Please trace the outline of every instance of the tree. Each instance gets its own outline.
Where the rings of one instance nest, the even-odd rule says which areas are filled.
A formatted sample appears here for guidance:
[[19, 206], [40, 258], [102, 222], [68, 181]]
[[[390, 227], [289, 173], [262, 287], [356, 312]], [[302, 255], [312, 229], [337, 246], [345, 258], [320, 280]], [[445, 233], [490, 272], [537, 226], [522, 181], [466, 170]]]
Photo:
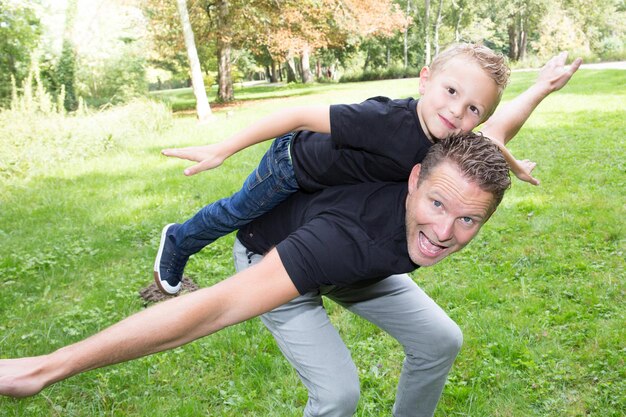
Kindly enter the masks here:
[[218, 63], [218, 100], [223, 102], [232, 101], [234, 97], [233, 85], [231, 72], [232, 32], [232, 26], [231, 12], [229, 0], [217, 0], [215, 5], [216, 9], [215, 18], [215, 28], [214, 32], [216, 37], [217, 46], [216, 50]]
[[[78, 101], [76, 95], [75, 83], [76, 79], [76, 53], [73, 45], [67, 37], [63, 42], [63, 46], [60, 59], [56, 67], [56, 83], [59, 88], [63, 88], [64, 94], [63, 104], [66, 111], [75, 111], [78, 106]], [[60, 94], [60, 90], [55, 93]]]
[[14, 0], [8, 2], [0, 0], [0, 106], [8, 105], [11, 94], [11, 77], [14, 77], [19, 86], [27, 75], [31, 62], [31, 52], [37, 48], [41, 34], [41, 23], [31, 2]]
[[437, 12], [437, 16], [435, 20], [434, 29], [434, 40], [435, 52], [435, 56], [438, 55], [440, 46], [439, 40], [439, 36], [440, 30], [442, 23], [442, 16], [443, 0], [439, 0], [438, 5]]
[[431, 52], [430, 29], [430, 0], [425, 0], [424, 5], [425, 3], [424, 20], [424, 41], [425, 61], [424, 65], [429, 65], [431, 60]]
[[188, 14], [186, 0], [177, 0], [177, 5], [183, 30], [185, 43], [190, 64], [193, 91], [196, 98], [196, 107], [198, 120], [201, 122], [206, 122], [212, 117], [212, 113], [208, 101], [205, 88], [200, 64], [197, 53], [193, 32]]
[[387, 37], [406, 26], [406, 20], [402, 12], [389, 0], [286, 0], [281, 3], [280, 11], [276, 9], [273, 2], [266, 2], [257, 1], [259, 15], [256, 19], [256, 33], [252, 35], [257, 45], [263, 45], [275, 60], [287, 60], [288, 77], [296, 73], [293, 58], [299, 57], [304, 83], [312, 79], [312, 73], [310, 69], [310, 58], [316, 51], [331, 48], [345, 48], [359, 43], [362, 39], [374, 36]]

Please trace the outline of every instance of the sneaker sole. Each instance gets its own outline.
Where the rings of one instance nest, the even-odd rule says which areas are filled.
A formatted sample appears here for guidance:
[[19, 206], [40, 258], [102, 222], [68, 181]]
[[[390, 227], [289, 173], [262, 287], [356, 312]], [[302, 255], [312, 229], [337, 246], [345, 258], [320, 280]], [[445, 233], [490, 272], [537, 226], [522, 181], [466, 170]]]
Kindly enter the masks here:
[[168, 229], [176, 223], [166, 224], [162, 230], [160, 245], [156, 257], [154, 267], [154, 279], [157, 286], [162, 293], [169, 295], [173, 295], [177, 294], [180, 290], [182, 285], [182, 281], [175, 287], [170, 286], [166, 281], [162, 281], [160, 277], [159, 271], [159, 267], [166, 238]]

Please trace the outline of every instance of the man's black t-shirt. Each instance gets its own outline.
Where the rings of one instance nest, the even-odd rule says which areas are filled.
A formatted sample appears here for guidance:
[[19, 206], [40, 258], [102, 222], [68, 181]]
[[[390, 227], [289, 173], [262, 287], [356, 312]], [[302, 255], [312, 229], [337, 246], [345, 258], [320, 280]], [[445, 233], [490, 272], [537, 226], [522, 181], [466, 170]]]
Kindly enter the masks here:
[[332, 187], [313, 194], [298, 192], [270, 212], [253, 221], [238, 232], [238, 238], [248, 249], [256, 253], [263, 254], [276, 246], [282, 262], [299, 292], [303, 294], [324, 285], [335, 285], [345, 287], [359, 286], [383, 279], [390, 275], [412, 271], [418, 267], [409, 258], [407, 248], [405, 218], [406, 212], [407, 182], [401, 183], [369, 183]]
[[292, 141], [291, 152], [294, 170], [300, 188], [306, 191], [313, 191], [336, 185], [355, 184], [365, 182], [398, 181], [406, 181], [414, 165], [422, 161], [431, 145], [419, 122], [416, 109], [417, 101], [413, 99], [391, 100], [384, 97], [374, 97], [359, 104], [345, 105], [334, 105], [330, 107], [331, 135], [305, 131], [297, 132]]

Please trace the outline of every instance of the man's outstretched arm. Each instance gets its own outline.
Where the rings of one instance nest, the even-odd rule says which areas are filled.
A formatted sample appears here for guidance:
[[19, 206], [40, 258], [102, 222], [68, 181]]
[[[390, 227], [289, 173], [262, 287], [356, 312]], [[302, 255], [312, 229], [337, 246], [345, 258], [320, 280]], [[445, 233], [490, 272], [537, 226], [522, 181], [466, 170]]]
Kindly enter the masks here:
[[211, 287], [163, 302], [133, 315], [82, 341], [62, 348], [47, 355], [25, 358], [0, 360], [0, 395], [23, 397], [36, 394], [49, 385], [86, 371], [134, 359], [154, 353], [174, 348], [274, 309], [299, 295], [274, 248], [260, 263], [237, 274]]

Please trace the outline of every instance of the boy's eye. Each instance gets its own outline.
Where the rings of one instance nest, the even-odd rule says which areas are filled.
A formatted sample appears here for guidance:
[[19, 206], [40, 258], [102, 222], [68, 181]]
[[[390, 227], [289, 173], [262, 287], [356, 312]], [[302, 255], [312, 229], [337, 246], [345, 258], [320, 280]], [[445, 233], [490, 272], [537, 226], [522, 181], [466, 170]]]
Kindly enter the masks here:
[[454, 88], [448, 87], [447, 90], [449, 94], [455, 94], [456, 92], [456, 90]]
[[475, 106], [470, 106], [470, 108], [469, 108], [471, 112], [477, 115], [481, 114], [480, 113], [480, 110]]

